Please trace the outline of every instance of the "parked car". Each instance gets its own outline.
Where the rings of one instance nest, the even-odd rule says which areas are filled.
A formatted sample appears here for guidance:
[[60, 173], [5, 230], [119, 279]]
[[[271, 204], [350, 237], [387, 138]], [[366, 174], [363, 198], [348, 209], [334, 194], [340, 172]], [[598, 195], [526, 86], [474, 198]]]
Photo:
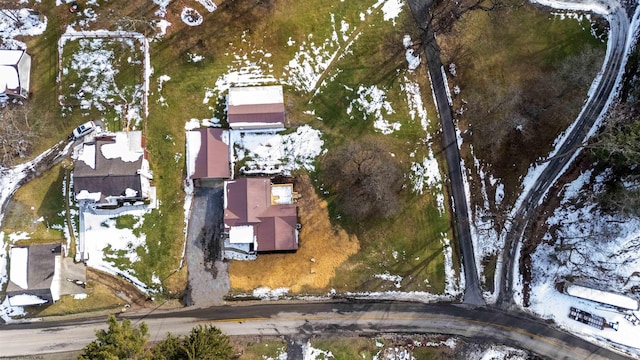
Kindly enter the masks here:
[[79, 126], [75, 129], [74, 129], [72, 134], [74, 139], [76, 140], [81, 138], [93, 131], [96, 127], [94, 122], [93, 121], [89, 121]]

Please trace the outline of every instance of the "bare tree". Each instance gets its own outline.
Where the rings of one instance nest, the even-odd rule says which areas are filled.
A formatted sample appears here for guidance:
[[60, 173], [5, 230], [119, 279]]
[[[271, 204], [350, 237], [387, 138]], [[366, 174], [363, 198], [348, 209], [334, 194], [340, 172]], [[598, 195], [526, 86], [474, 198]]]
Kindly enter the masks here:
[[29, 110], [28, 105], [7, 104], [4, 108], [0, 109], [0, 164], [4, 166], [11, 166], [16, 159], [23, 158], [29, 155], [32, 149], [34, 141], [36, 137], [32, 131], [28, 116]]
[[450, 31], [457, 20], [465, 13], [469, 11], [476, 10], [490, 11], [502, 9], [506, 7], [506, 1], [502, 0], [460, 0], [456, 1], [446, 0], [434, 0], [431, 6], [427, 23], [436, 34], [441, 33], [446, 33]]
[[148, 37], [156, 35], [158, 30], [157, 23], [156, 21], [151, 19], [145, 18], [136, 18], [128, 16], [121, 16], [116, 22], [118, 29], [125, 31], [133, 31], [142, 33]]
[[402, 187], [403, 176], [399, 164], [386, 148], [381, 140], [373, 138], [361, 138], [347, 143], [327, 155], [322, 164], [324, 180], [336, 194], [336, 204], [343, 213], [357, 221], [361, 221], [377, 217], [387, 217], [393, 214], [399, 207], [399, 200], [398, 196]]
[[630, 108], [624, 105], [619, 105], [610, 113], [603, 129], [595, 136], [593, 141], [587, 146], [599, 160], [607, 162], [608, 164], [617, 168], [629, 168], [637, 165], [640, 161], [640, 119], [634, 115]]

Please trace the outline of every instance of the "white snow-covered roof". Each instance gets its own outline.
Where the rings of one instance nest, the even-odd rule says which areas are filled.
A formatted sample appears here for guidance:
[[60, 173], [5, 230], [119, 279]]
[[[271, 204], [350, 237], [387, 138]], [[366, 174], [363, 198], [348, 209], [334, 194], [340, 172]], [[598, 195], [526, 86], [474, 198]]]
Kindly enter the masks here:
[[54, 273], [50, 289], [52, 296], [54, 302], [59, 300], [60, 298], [62, 283], [62, 269], [61, 271], [62, 263], [62, 257], [56, 254], [54, 264]]
[[29, 294], [21, 294], [19, 295], [9, 296], [9, 302], [11, 306], [21, 306], [38, 305], [46, 303], [48, 301], [37, 296]]
[[141, 132], [137, 131], [133, 131], [131, 132], [119, 132], [115, 134], [115, 142], [102, 145], [100, 148], [103, 156], [107, 159], [121, 158], [124, 162], [133, 162], [138, 160], [143, 155], [144, 151], [141, 145]]
[[200, 151], [201, 145], [201, 136], [200, 132], [196, 131], [186, 131], [186, 147], [187, 159], [186, 163], [187, 171], [187, 178], [191, 178], [191, 176], [195, 174], [196, 164], [196, 160]]
[[242, 87], [233, 87], [229, 89], [229, 106], [251, 105], [283, 103], [283, 88], [279, 85], [274, 86], [264, 86]]
[[91, 200], [95, 202], [99, 202], [101, 198], [102, 193], [100, 192], [93, 192], [93, 193], [86, 190], [81, 190], [76, 196], [76, 200]]
[[638, 301], [627, 296], [584, 287], [579, 285], [571, 284], [566, 287], [566, 291], [569, 295], [593, 301], [611, 305], [616, 307], [634, 310], [638, 310]]
[[0, 68], [0, 91], [4, 91], [6, 89], [15, 89], [19, 87], [19, 77], [18, 72], [16, 68], [11, 66], [1, 65]]
[[24, 50], [0, 50], [0, 65], [16, 65], [20, 59], [24, 52]]
[[83, 143], [83, 146], [81, 151], [78, 157], [78, 160], [84, 161], [86, 165], [93, 169], [95, 169], [95, 165], [96, 159], [95, 154], [96, 148], [95, 143]]
[[13, 247], [10, 251], [10, 280], [21, 288], [24, 289], [28, 289], [28, 280], [27, 276], [28, 262], [28, 247]]
[[250, 244], [255, 242], [254, 230], [252, 225], [246, 225], [244, 226], [234, 226], [230, 228], [229, 233], [229, 237], [230, 243], [235, 244], [242, 243], [246, 243]]
[[271, 200], [272, 204], [293, 204], [293, 184], [285, 184], [281, 185], [271, 185]]

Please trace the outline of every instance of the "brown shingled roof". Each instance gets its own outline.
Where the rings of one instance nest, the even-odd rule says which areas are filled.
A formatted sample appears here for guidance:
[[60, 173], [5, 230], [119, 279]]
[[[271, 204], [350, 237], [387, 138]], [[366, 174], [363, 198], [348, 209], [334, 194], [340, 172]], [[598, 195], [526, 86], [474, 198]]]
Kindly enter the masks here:
[[249, 225], [253, 226], [258, 245], [256, 249], [260, 252], [271, 251], [285, 251], [296, 250], [298, 246], [296, 234], [297, 214], [296, 204], [271, 205], [271, 183], [269, 178], [261, 177], [254, 178], [240, 178], [226, 182], [226, 207], [224, 211], [224, 220], [227, 230], [231, 227]]
[[[277, 86], [262, 86], [264, 87], [240, 88], [232, 88], [230, 91], [227, 113], [228, 121], [230, 128], [263, 128], [284, 127], [285, 119], [285, 110], [282, 95], [282, 88]], [[262, 95], [279, 93], [275, 90], [279, 90], [280, 97], [260, 97]], [[242, 89], [255, 90], [255, 93], [252, 91], [244, 93]], [[233, 90], [240, 90], [243, 94], [239, 95]], [[253, 104], [250, 98], [253, 96], [256, 97]]]
[[219, 128], [207, 128], [195, 130], [200, 133], [201, 137], [200, 149], [196, 158], [195, 165], [195, 171], [191, 178], [230, 178], [229, 148], [227, 144], [223, 142], [222, 138], [224, 130]]

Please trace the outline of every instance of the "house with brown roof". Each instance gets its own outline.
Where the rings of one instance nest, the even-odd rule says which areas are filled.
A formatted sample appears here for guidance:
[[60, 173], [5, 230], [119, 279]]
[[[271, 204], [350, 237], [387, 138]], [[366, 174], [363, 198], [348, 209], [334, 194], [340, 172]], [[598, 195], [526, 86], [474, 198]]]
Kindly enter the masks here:
[[144, 147], [144, 137], [140, 131], [131, 131], [97, 136], [92, 138], [85, 138], [85, 142], [77, 150], [75, 155], [76, 159], [73, 174], [73, 183], [75, 198], [79, 201], [83, 200], [94, 204], [99, 207], [117, 207], [126, 203], [149, 200], [152, 189], [150, 183], [152, 176]]
[[230, 88], [228, 96], [228, 106], [227, 115], [230, 129], [241, 130], [280, 129], [284, 129], [285, 125], [285, 113], [283, 91], [282, 86], [278, 85], [276, 86], [234, 87]]
[[48, 304], [52, 303], [60, 298], [60, 280], [61, 244], [45, 244], [26, 246], [13, 246], [10, 250], [10, 265], [9, 282], [7, 286], [6, 294], [9, 300], [10, 306], [23, 306]]
[[[220, 128], [201, 128], [203, 129], [192, 130], [187, 132], [187, 172], [190, 178], [195, 180], [200, 179], [227, 179], [231, 177], [229, 155], [229, 136], [228, 131]], [[192, 154], [190, 149], [200, 149]]]
[[233, 180], [224, 181], [224, 228], [227, 235], [225, 242], [225, 250], [236, 250], [250, 254], [258, 252], [295, 251], [298, 247], [297, 208], [295, 201], [296, 195], [293, 191], [293, 184], [272, 184], [269, 177], [244, 177]]
[[27, 98], [29, 93], [31, 57], [25, 50], [0, 50], [0, 95], [10, 96], [22, 98]]

